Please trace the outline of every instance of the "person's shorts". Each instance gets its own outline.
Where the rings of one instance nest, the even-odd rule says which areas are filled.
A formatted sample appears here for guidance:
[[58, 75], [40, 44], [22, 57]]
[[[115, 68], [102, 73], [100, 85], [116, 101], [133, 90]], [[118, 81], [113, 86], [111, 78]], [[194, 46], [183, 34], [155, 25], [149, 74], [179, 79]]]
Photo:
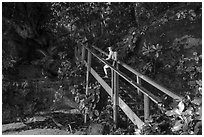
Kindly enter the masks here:
[[115, 63], [115, 61], [113, 60], [108, 60], [108, 63], [113, 66]]

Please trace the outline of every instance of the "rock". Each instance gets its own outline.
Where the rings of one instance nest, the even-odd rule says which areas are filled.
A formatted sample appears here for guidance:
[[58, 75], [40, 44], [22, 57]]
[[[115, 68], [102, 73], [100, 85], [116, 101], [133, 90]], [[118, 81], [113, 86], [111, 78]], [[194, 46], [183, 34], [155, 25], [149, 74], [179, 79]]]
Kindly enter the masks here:
[[103, 135], [104, 126], [101, 124], [94, 123], [90, 124], [90, 125], [88, 129], [88, 135]]

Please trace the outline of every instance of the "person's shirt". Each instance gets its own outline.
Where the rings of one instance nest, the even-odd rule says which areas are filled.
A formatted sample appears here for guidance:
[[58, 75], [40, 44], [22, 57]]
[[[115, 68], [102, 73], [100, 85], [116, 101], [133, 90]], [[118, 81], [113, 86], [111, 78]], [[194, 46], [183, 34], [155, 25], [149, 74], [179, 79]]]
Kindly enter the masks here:
[[114, 59], [113, 56], [113, 51], [111, 51], [113, 50], [109, 51], [109, 54], [107, 58], [106, 59], [106, 60], [110, 60], [111, 58]]

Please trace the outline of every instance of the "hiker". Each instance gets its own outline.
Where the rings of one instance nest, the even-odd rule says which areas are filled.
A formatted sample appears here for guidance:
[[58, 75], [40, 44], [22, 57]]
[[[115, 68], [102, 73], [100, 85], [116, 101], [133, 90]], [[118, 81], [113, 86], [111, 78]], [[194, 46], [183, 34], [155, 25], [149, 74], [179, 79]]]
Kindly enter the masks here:
[[[104, 60], [110, 60], [114, 58], [113, 56], [113, 52], [112, 47], [108, 47], [109, 53], [108, 57]], [[103, 68], [104, 70], [105, 75], [104, 78], [108, 78], [107, 69], [108, 68], [110, 67], [106, 64]], [[114, 61], [113, 64], [111, 65], [114, 65]]]

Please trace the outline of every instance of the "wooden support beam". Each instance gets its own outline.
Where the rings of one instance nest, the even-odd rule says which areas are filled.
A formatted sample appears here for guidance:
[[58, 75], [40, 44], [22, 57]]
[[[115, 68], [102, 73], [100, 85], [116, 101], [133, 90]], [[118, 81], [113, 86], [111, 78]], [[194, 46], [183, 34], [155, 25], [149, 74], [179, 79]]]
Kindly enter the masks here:
[[[114, 82], [113, 87], [113, 119], [115, 124], [115, 128], [117, 128], [117, 122], [118, 124], [117, 120], [118, 114], [119, 98], [118, 92], [119, 88], [119, 77], [118, 75], [114, 70], [113, 75], [113, 84]], [[114, 60], [117, 61], [117, 52], [114, 52]], [[118, 69], [118, 65], [116, 61], [114, 64], [117, 69]]]
[[[141, 80], [139, 76], [136, 76], [136, 80], [137, 84], [141, 85]], [[141, 95], [141, 93], [138, 87], [137, 89], [138, 95]]]
[[[149, 116], [149, 98], [157, 104], [161, 103], [161, 99], [158, 97], [154, 95], [143, 87], [141, 85], [140, 80], [142, 79], [150, 84], [163, 92], [173, 98], [181, 100], [183, 97], [179, 95], [177, 95], [160, 85], [155, 82], [149, 78], [139, 73], [126, 64], [119, 61], [116, 62], [118, 63], [131, 72], [136, 75], [137, 75], [137, 80], [136, 82], [126, 75], [113, 66], [89, 49], [90, 48], [85, 47], [87, 50], [101, 61], [106, 64], [118, 75], [119, 75], [127, 81], [136, 88], [144, 94], [144, 119], [146, 120]], [[137, 116], [129, 107], [121, 98], [118, 98], [119, 105], [120, 107], [133, 123], [137, 125], [140, 129], [144, 123], [140, 120]], [[111, 87], [95, 72], [91, 67], [91, 73], [103, 87], [109, 94], [110, 96], [115, 97], [116, 90], [115, 89], [117, 89], [115, 86], [116, 85], [115, 82], [117, 78], [113, 75], [112, 80], [112, 86], [114, 89], [114, 90], [111, 89]], [[104, 54], [108, 54], [95, 47], [92, 47]], [[116, 102], [114, 97], [115, 104], [113, 105], [116, 106]]]
[[150, 114], [150, 110], [148, 109], [150, 109], [149, 104], [150, 103], [149, 100], [148, 95], [147, 97], [144, 93], [144, 120], [146, 123], [148, 119]]
[[91, 73], [94, 77], [102, 86], [111, 97], [112, 95], [112, 90], [110, 86], [103, 80], [104, 79], [100, 77], [96, 71], [92, 68], [91, 69]]
[[[131, 121], [140, 128], [144, 125], [144, 123], [131, 109], [119, 96], [119, 106]], [[101, 85], [106, 91], [111, 97], [112, 95], [112, 90], [110, 86], [103, 80], [93, 68], [91, 68], [91, 73], [94, 77]]]
[[154, 95], [146, 89], [140, 85], [138, 84], [122, 72], [117, 69], [108, 63], [108, 62], [97, 55], [89, 49], [86, 47], [87, 50], [91, 52], [91, 54], [98, 58], [99, 60], [106, 64], [112, 69], [121, 77], [123, 78], [132, 85], [136, 88], [139, 88], [142, 93], [145, 94], [153, 101], [157, 104], [159, 105], [161, 103], [161, 99], [158, 97]]
[[[111, 98], [113, 99], [114, 91], [114, 71], [115, 70], [111, 69], [111, 87], [112, 93]], [[113, 100], [112, 100], [112, 101], [113, 101]]]
[[[87, 67], [86, 80], [86, 96], [88, 94], [89, 86], [89, 80], [91, 65], [91, 54], [89, 50], [88, 52], [88, 56]], [[87, 121], [87, 114], [85, 114], [84, 119], [84, 123], [88, 122]], [[85, 111], [85, 113], [86, 113], [86, 112]]]
[[144, 123], [131, 109], [119, 96], [119, 105], [120, 107], [127, 116], [134, 124], [138, 126], [139, 129], [141, 129], [144, 124]]

